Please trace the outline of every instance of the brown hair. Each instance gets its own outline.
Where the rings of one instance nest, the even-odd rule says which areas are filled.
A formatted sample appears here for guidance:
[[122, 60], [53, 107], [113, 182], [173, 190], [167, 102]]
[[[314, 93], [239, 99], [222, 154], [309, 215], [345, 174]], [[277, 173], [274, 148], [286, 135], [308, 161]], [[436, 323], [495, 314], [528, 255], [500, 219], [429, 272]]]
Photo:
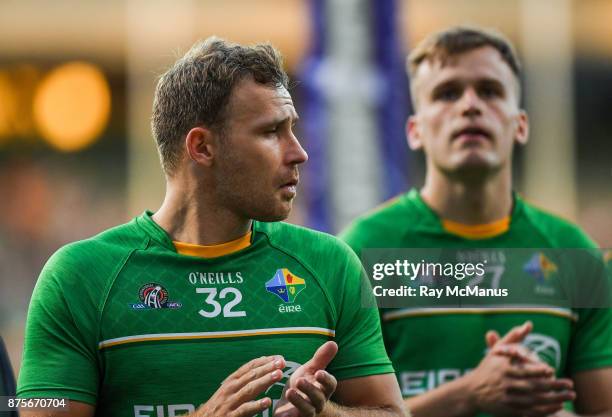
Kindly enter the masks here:
[[151, 125], [153, 134], [156, 141], [163, 169], [169, 176], [175, 170], [181, 157], [182, 143], [181, 139], [195, 126], [203, 125], [222, 134], [227, 117], [228, 103], [234, 87], [243, 79], [251, 77], [255, 82], [273, 87], [288, 87], [289, 79], [282, 67], [282, 56], [271, 44], [260, 44], [253, 46], [242, 46], [213, 36], [194, 44], [190, 50], [173, 64], [159, 79], [155, 92]]
[[407, 69], [412, 81], [415, 77], [419, 66], [425, 61], [431, 62], [438, 61], [444, 66], [449, 57], [455, 55], [470, 51], [485, 46], [489, 46], [495, 48], [500, 54], [504, 62], [506, 62], [519, 81], [521, 68], [513, 46], [503, 35], [494, 30], [463, 26], [459, 26], [431, 34], [418, 44], [412, 51], [407, 59]]

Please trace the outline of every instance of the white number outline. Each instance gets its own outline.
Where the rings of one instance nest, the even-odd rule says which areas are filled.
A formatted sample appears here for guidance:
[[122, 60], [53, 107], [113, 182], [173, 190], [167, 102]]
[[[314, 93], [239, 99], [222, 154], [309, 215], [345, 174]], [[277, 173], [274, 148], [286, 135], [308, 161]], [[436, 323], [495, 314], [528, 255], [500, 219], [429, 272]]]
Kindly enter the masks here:
[[482, 283], [485, 277], [488, 273], [492, 273], [490, 288], [493, 289], [499, 289], [501, 279], [504, 273], [505, 269], [505, 265], [487, 265], [484, 269], [485, 273], [481, 275], [477, 275], [468, 282], [467, 287], [473, 287]]
[[233, 287], [224, 287], [219, 293], [219, 299], [225, 299], [228, 295], [233, 294], [234, 298], [227, 303], [222, 307], [220, 303], [216, 299], [217, 293], [217, 288], [211, 287], [196, 287], [196, 293], [208, 294], [204, 302], [209, 305], [213, 306], [213, 311], [205, 311], [204, 309], [200, 309], [197, 313], [206, 318], [213, 318], [218, 316], [222, 311], [224, 317], [246, 317], [246, 311], [242, 310], [232, 310], [232, 308], [239, 304], [242, 300], [242, 295], [240, 291]]

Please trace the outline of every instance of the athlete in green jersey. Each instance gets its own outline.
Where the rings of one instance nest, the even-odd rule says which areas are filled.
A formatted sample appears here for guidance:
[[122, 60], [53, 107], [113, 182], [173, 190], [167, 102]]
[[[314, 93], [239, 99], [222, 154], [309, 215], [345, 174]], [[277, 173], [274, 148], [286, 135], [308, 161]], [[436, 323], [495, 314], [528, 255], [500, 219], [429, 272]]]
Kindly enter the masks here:
[[[314, 416], [404, 415], [400, 392], [382, 341], [376, 309], [362, 309], [358, 303], [362, 273], [360, 262], [347, 246], [328, 235], [277, 222], [289, 215], [298, 180], [297, 166], [308, 158], [291, 130], [297, 118], [278, 53], [269, 45], [245, 47], [212, 38], [196, 45], [160, 79], [155, 95], [153, 128], [167, 180], [166, 200], [155, 214], [146, 213], [127, 224], [62, 248], [48, 261], [35, 288], [30, 307], [18, 391], [19, 397], [64, 397], [70, 399], [70, 410], [44, 411], [50, 416], [172, 417], [177, 415], [242, 417], [255, 415]], [[38, 416], [41, 412], [26, 410], [24, 416]]]
[[[456, 255], [466, 260], [488, 260], [482, 285], [489, 288], [504, 286], [500, 280], [510, 280], [505, 248], [593, 248], [593, 242], [575, 226], [529, 205], [511, 191], [511, 158], [513, 144], [527, 141], [528, 126], [526, 114], [519, 108], [519, 67], [509, 43], [498, 35], [476, 29], [456, 28], [430, 36], [414, 50], [409, 59], [412, 90], [416, 113], [408, 120], [407, 131], [411, 148], [425, 150], [427, 166], [425, 185], [421, 191], [413, 190], [355, 221], [341, 236], [359, 254], [367, 248], [456, 248]], [[482, 413], [492, 414], [541, 416], [560, 411], [563, 402], [574, 399], [577, 412], [593, 415], [610, 415], [612, 411], [612, 315], [609, 309], [527, 308], [431, 308], [419, 307], [381, 311], [386, 346], [408, 405], [416, 416], [470, 416]], [[534, 370], [535, 361], [518, 363], [495, 349], [511, 348], [520, 341], [539, 354], [539, 359], [555, 370], [556, 378]], [[542, 253], [535, 249], [533, 255], [538, 268], [556, 269], [553, 263], [542, 264]], [[528, 320], [532, 322], [500, 339], [499, 335]], [[539, 285], [541, 291], [552, 291], [547, 280]]]
[[[556, 370], [557, 376], [571, 375], [582, 371], [612, 366], [612, 315], [605, 309], [582, 309], [578, 311], [561, 308], [440, 308], [432, 301], [434, 309], [425, 307], [381, 311], [385, 341], [404, 396], [410, 397], [422, 394], [444, 383], [465, 375], [479, 364], [486, 350], [484, 335], [490, 328], [502, 333], [527, 320], [532, 321], [534, 331], [527, 335], [524, 344], [539, 353], [541, 358]], [[496, 280], [498, 288], [506, 286], [498, 278], [510, 279], [504, 270], [509, 253], [505, 248], [576, 248], [592, 247], [591, 241], [575, 226], [530, 206], [517, 197], [510, 218], [499, 223], [482, 227], [447, 230], [449, 223], [442, 220], [423, 200], [417, 191], [413, 190], [356, 222], [343, 236], [358, 254], [365, 248], [457, 248], [461, 256], [467, 259], [487, 259], [487, 272], [484, 279], [479, 285], [490, 288]], [[554, 288], [547, 280], [538, 288], [543, 291]], [[485, 238], [476, 237], [477, 234], [489, 235]], [[535, 249], [532, 254], [536, 256], [541, 253]], [[460, 339], [463, 343], [451, 343]]]
[[[192, 411], [217, 389], [224, 379], [241, 364], [262, 355], [279, 354], [286, 360], [285, 378], [310, 358], [317, 348], [328, 340], [335, 340], [341, 348], [328, 369], [337, 379], [343, 379], [392, 372], [379, 335], [375, 310], [361, 308], [358, 303], [361, 266], [355, 256], [329, 236], [282, 223], [254, 223], [249, 247], [223, 256], [207, 258], [179, 254], [166, 233], [154, 222], [148, 213], [127, 224], [90, 239], [67, 246], [54, 255], [45, 268], [33, 296], [28, 325], [28, 337], [20, 383], [20, 396], [60, 396], [96, 405], [96, 414], [118, 416], [169, 416]], [[265, 394], [275, 398], [280, 398], [280, 391]]]

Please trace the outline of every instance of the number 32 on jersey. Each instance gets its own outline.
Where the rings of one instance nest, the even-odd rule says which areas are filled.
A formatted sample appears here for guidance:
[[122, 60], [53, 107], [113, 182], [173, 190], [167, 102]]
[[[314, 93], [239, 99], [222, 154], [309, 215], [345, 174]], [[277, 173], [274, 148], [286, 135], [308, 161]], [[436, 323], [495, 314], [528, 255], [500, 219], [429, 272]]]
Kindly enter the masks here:
[[[204, 309], [200, 309], [198, 313], [205, 318], [213, 318], [218, 316], [222, 313], [224, 317], [246, 317], [246, 311], [236, 309], [238, 305], [242, 300], [242, 293], [237, 288], [231, 287], [226, 287], [218, 291], [218, 289], [214, 287], [200, 287], [195, 289], [197, 293], [206, 294], [206, 298], [204, 301], [208, 308]], [[223, 307], [221, 302], [217, 300], [225, 301]]]

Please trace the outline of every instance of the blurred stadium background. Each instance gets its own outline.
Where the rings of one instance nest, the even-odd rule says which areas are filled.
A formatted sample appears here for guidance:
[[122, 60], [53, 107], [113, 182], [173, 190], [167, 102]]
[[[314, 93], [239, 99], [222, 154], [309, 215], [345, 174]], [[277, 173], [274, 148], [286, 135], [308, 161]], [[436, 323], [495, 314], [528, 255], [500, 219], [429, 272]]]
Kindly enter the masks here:
[[92, 235], [162, 203], [163, 179], [148, 124], [156, 76], [196, 40], [214, 34], [242, 43], [269, 41], [283, 52], [288, 70], [296, 84], [292, 92], [302, 118], [298, 132], [311, 158], [305, 168], [297, 206], [290, 220], [336, 233], [347, 221], [393, 194], [423, 182], [423, 158], [409, 154], [403, 140], [403, 122], [410, 109], [402, 61], [410, 46], [432, 31], [456, 24], [473, 24], [500, 29], [516, 43], [525, 68], [525, 102], [533, 127], [530, 144], [516, 153], [516, 188], [532, 202], [577, 221], [604, 247], [612, 247], [612, 5], [612, 0], [305, 0], [110, 1], [106, 2], [7, 0], [0, 2], [0, 334], [5, 339], [15, 370], [19, 370], [26, 308], [37, 276], [46, 259], [62, 244]]

